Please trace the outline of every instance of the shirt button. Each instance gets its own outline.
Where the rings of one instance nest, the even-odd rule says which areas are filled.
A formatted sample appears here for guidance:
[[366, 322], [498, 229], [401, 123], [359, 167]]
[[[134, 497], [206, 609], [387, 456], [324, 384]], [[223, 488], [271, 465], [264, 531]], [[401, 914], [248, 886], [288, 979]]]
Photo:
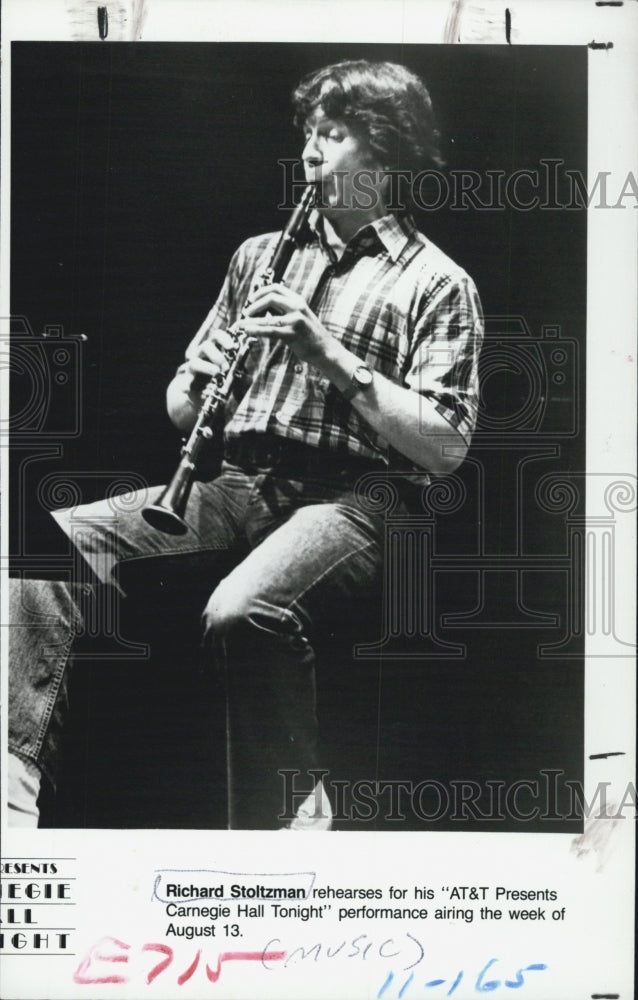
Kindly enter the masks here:
[[295, 364], [294, 369], [295, 373], [299, 374], [303, 374], [304, 369], [303, 365], [298, 363], [299, 364]]

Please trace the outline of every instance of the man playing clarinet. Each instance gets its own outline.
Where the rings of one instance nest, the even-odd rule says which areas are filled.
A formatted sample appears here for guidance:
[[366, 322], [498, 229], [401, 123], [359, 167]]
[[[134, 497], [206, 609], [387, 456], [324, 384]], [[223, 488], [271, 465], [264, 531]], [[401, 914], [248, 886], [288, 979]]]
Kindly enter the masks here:
[[[317, 768], [316, 643], [343, 607], [381, 593], [384, 571], [384, 516], [362, 501], [356, 483], [368, 473], [400, 483], [401, 504], [432, 475], [451, 473], [466, 455], [476, 419], [478, 355], [482, 336], [481, 306], [471, 278], [415, 228], [410, 213], [410, 178], [440, 162], [430, 99], [424, 83], [403, 65], [354, 61], [328, 66], [302, 80], [293, 95], [296, 122], [302, 127], [305, 180], [316, 187], [315, 202], [281, 282], [258, 283], [277, 245], [278, 233], [250, 238], [233, 255], [220, 295], [189, 347], [166, 396], [171, 419], [187, 436], [196, 422], [208, 380], [226, 372], [239, 336], [251, 339], [247, 376], [226, 401], [222, 471], [210, 482], [194, 482], [185, 514], [186, 534], [168, 535], [146, 522], [142, 498], [120, 515], [116, 533], [103, 529], [105, 502], [53, 515], [71, 538], [72, 516], [93, 528], [74, 541], [102, 584], [125, 588], [125, 568], [138, 560], [188, 559], [195, 572], [213, 573], [223, 553], [235, 566], [218, 581], [201, 612], [205, 655], [225, 672], [228, 726], [228, 827], [248, 829], [330, 829], [331, 809], [326, 789], [312, 777]], [[48, 665], [49, 676], [36, 685], [29, 664], [42, 635], [23, 629], [12, 648], [12, 701], [21, 708], [13, 717], [10, 748], [16, 769], [16, 823], [38, 816], [32, 798], [41, 772], [52, 780], [73, 635], [81, 628], [77, 600], [65, 583], [38, 588], [39, 612], [55, 616], [59, 654]], [[283, 816], [282, 771], [298, 770], [308, 796], [293, 819]]]

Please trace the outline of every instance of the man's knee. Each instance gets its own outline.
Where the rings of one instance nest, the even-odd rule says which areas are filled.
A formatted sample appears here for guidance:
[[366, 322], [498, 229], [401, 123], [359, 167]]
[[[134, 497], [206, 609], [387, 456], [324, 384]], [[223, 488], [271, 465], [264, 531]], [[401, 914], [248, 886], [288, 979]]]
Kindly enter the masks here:
[[203, 613], [202, 620], [205, 635], [227, 636], [232, 633], [251, 631], [274, 634], [300, 632], [301, 624], [298, 618], [291, 610], [279, 606], [272, 594], [264, 594], [241, 574], [232, 573], [219, 583], [209, 600]]
[[202, 622], [205, 635], [224, 636], [245, 624], [249, 618], [249, 603], [245, 593], [240, 588], [233, 584], [230, 578], [226, 577], [219, 583], [209, 599], [202, 615]]

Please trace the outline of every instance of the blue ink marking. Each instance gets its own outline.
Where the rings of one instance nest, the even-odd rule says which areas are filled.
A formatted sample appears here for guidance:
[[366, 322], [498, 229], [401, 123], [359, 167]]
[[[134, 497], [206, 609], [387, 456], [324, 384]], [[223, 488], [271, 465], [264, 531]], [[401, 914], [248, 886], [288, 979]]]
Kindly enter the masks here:
[[455, 980], [447, 994], [448, 996], [452, 995], [452, 994], [460, 983], [463, 977], [463, 971], [459, 971], [459, 972]]
[[332, 958], [338, 954], [345, 946], [346, 942], [344, 940], [338, 947], [337, 946], [333, 952], [328, 944], [326, 947], [326, 953], [328, 958]]
[[487, 971], [493, 964], [497, 962], [497, 958], [491, 958], [481, 971], [477, 979], [475, 987], [477, 992], [491, 992], [498, 988], [500, 984], [500, 980], [494, 980], [483, 982], [483, 978]]
[[387, 958], [395, 957], [399, 955], [401, 951], [397, 951], [390, 953], [386, 954], [383, 950], [385, 945], [394, 943], [392, 937], [384, 941], [379, 947], [379, 953], [380, 957]]
[[[166, 898], [161, 894], [162, 886], [162, 879], [168, 875], [189, 875], [191, 879], [195, 876], [226, 876], [241, 879], [252, 879], [256, 878], [267, 879], [308, 879], [308, 885], [295, 887], [304, 888], [305, 898], [310, 898], [316, 878], [316, 872], [308, 871], [280, 872], [230, 872], [225, 870], [160, 868], [154, 870], [155, 878], [153, 888], [152, 899], [164, 903], [175, 902], [175, 899]], [[223, 902], [241, 898], [259, 899], [259, 896], [243, 897], [239, 895], [214, 896], [216, 901]], [[178, 897], [188, 901], [190, 896]]]
[[394, 978], [394, 972], [390, 971], [385, 981], [379, 991], [377, 995], [377, 1000], [379, 1000], [385, 992], [392, 982]]
[[517, 970], [515, 981], [505, 980], [505, 985], [509, 988], [515, 989], [519, 988], [525, 984], [523, 973], [527, 971], [538, 971], [547, 969], [547, 965], [540, 963], [534, 963], [522, 969]]
[[405, 971], [416, 966], [423, 959], [425, 954], [424, 949], [420, 941], [406, 930], [406, 936], [415, 942], [418, 946], [420, 950], [420, 955], [412, 965], [406, 967]]
[[414, 977], [414, 973], [412, 972], [403, 985], [400, 990], [398, 994], [399, 1000], [402, 998], [405, 992], [412, 981]]
[[[486, 964], [479, 973], [475, 985], [475, 990], [480, 993], [487, 992], [492, 992], [503, 985], [511, 989], [518, 989], [526, 984], [524, 973], [531, 971], [544, 971], [549, 967], [544, 963], [533, 963], [518, 969], [513, 980], [485, 980], [484, 978], [491, 967], [500, 960], [492, 958]], [[384, 995], [394, 980], [394, 972], [389, 972], [377, 995], [378, 1000]], [[462, 982], [464, 975], [464, 970], [460, 970], [445, 996], [451, 996]], [[397, 1000], [401, 1000], [412, 982], [415, 974], [411, 973], [402, 986], [397, 995]], [[431, 988], [444, 985], [447, 980], [438, 978], [430, 980], [424, 983], [424, 987]], [[618, 1000], [618, 994], [591, 994], [595, 1000]]]
[[505, 980], [505, 985], [510, 988], [514, 989], [519, 988], [524, 985], [523, 970], [518, 969], [516, 973], [516, 977], [515, 980]]

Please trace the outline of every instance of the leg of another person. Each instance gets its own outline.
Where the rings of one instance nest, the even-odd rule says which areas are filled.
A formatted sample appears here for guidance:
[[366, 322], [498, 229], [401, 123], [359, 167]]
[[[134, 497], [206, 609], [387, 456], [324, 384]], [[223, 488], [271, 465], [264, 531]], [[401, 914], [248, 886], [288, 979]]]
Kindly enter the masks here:
[[[68, 676], [74, 639], [83, 632], [85, 615], [94, 613], [92, 585], [44, 580], [11, 580], [9, 663], [9, 818], [14, 825], [37, 825], [37, 800], [41, 773], [55, 786], [56, 758], [67, 709]], [[249, 490], [238, 476], [230, 483], [194, 484], [188, 511], [193, 526], [184, 537], [168, 536], [149, 527], [140, 514], [149, 497], [144, 491], [57, 512], [52, 515], [69, 537], [79, 556], [77, 578], [86, 579], [86, 561], [95, 579], [111, 586], [115, 582], [123, 595], [122, 579], [139, 573], [139, 567], [143, 562], [146, 578], [162, 578], [176, 571], [205, 572], [213, 575], [218, 556], [237, 544], [239, 524]]]
[[55, 788], [55, 760], [57, 755], [59, 735], [67, 703], [67, 664], [73, 640], [81, 628], [80, 601], [90, 595], [82, 588], [56, 581], [10, 579], [9, 677], [8, 748], [9, 752], [8, 793], [9, 824], [17, 826], [37, 825], [38, 816], [37, 803], [41, 774], [45, 775]]

